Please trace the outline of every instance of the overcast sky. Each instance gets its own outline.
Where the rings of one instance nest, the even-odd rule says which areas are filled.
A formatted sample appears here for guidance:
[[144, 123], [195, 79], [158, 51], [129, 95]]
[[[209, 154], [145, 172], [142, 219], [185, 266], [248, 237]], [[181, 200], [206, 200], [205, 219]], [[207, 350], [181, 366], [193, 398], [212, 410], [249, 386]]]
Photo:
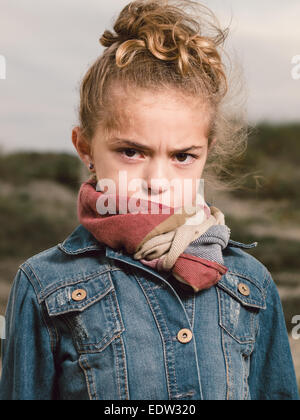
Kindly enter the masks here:
[[[74, 151], [71, 139], [71, 129], [77, 122], [78, 90], [80, 80], [90, 65], [103, 50], [98, 41], [105, 29], [111, 29], [115, 18], [128, 1], [120, 0], [0, 0], [0, 56], [5, 56], [6, 66], [6, 80], [0, 80], [0, 147], [5, 151], [25, 149], [40, 150]], [[235, 50], [243, 66], [249, 94], [248, 111], [250, 121], [300, 121], [300, 80], [294, 80], [291, 74], [293, 57], [300, 54], [300, 0], [207, 0], [202, 2], [209, 6], [217, 15], [223, 26], [227, 26], [231, 20], [231, 34], [227, 46]]]

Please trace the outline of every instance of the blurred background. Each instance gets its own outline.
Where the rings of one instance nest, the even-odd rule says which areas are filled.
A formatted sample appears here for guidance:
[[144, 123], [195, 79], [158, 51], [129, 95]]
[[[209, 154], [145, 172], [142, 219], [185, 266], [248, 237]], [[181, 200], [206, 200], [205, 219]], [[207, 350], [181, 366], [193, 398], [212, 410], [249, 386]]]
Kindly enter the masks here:
[[[10, 288], [19, 265], [29, 257], [63, 241], [77, 225], [76, 203], [78, 188], [88, 174], [76, 154], [71, 141], [71, 130], [77, 123], [77, 109], [79, 101], [79, 83], [88, 68], [103, 50], [98, 41], [105, 29], [111, 29], [113, 21], [128, 2], [119, 0], [43, 0], [0, 0], [0, 126], [0, 315], [4, 315]], [[244, 184], [244, 189], [230, 193], [217, 193], [213, 202], [225, 212], [227, 225], [232, 229], [232, 239], [245, 242], [257, 241], [259, 246], [248, 251], [266, 265], [272, 274], [280, 293], [299, 383], [300, 385], [300, 341], [291, 337], [293, 315], [300, 315], [300, 68], [295, 64], [300, 55], [300, 0], [266, 0], [262, 1], [212, 0], [202, 2], [214, 11], [223, 25], [231, 28], [227, 50], [237, 57], [243, 68], [248, 92], [247, 108], [249, 124], [252, 128], [247, 151], [240, 160], [236, 175], [242, 177], [244, 173], [252, 172]]]

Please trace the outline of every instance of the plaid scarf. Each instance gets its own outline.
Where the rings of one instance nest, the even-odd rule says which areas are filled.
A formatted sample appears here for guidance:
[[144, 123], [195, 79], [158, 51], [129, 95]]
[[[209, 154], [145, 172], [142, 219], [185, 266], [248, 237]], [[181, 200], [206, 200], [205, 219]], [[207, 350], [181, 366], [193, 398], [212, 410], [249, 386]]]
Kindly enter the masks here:
[[130, 198], [117, 195], [113, 196], [102, 191], [98, 191], [96, 187], [97, 181], [92, 177], [82, 184], [78, 193], [77, 212], [79, 221], [97, 240], [116, 250], [122, 250], [141, 262], [159, 271], [171, 271], [174, 278], [183, 283], [192, 287], [195, 292], [209, 288], [216, 284], [229, 269], [223, 265], [222, 251], [227, 245], [229, 238], [230, 230], [225, 224], [224, 215], [218, 208], [205, 204], [194, 207], [177, 209], [147, 200], [138, 199], [133, 212], [130, 206]]

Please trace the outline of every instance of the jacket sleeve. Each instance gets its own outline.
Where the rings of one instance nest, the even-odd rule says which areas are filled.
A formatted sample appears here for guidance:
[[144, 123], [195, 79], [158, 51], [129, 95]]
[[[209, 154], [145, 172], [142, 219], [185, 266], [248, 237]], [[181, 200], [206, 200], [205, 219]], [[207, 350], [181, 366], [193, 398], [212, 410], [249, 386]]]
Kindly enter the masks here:
[[269, 284], [267, 291], [266, 304], [266, 309], [261, 311], [259, 315], [259, 328], [255, 348], [251, 356], [249, 383], [250, 392], [252, 400], [299, 400], [299, 395], [294, 366], [281, 302], [277, 288], [269, 272], [267, 273]]
[[14, 280], [10, 294], [5, 316], [6, 328], [6, 337], [2, 344], [2, 371], [0, 385], [0, 400], [49, 400], [54, 399], [55, 389], [55, 371], [53, 355], [51, 348], [52, 342], [50, 332], [44, 321], [41, 307], [37, 300], [36, 294], [27, 276], [23, 270], [19, 268]]

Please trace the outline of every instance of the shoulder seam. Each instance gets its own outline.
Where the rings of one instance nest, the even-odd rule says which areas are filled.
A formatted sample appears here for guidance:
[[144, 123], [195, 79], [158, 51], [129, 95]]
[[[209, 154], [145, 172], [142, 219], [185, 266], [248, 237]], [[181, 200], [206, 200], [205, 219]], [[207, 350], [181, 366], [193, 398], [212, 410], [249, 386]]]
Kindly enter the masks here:
[[[51, 328], [48, 324], [45, 318], [44, 314], [44, 310], [39, 299], [35, 286], [32, 281], [30, 277], [24, 268], [24, 265], [27, 265], [31, 267], [27, 262], [24, 262], [18, 267], [18, 271], [20, 271], [23, 273], [30, 284], [34, 292], [37, 303], [39, 305], [40, 315], [44, 325], [46, 327], [50, 342], [51, 353], [54, 354], [55, 348], [57, 341], [53, 340], [52, 337]], [[32, 268], [32, 271], [34, 274], [36, 276], [33, 270]]]
[[19, 267], [25, 274], [28, 279], [30, 282], [35, 292], [38, 301], [40, 304], [39, 294], [38, 290], [36, 288], [35, 282], [33, 281], [32, 280], [31, 274], [26, 271], [26, 267], [28, 267], [31, 271], [37, 282], [41, 290], [42, 290], [42, 286], [38, 277], [34, 271], [33, 267], [26, 261], [19, 266]]
[[267, 291], [269, 287], [273, 280], [272, 281], [272, 276], [269, 270], [265, 267], [265, 271], [264, 282], [265, 287], [264, 288], [267, 296]]
[[[229, 271], [237, 275], [244, 277], [253, 282], [260, 288], [262, 292], [266, 295], [266, 290], [269, 285], [265, 282], [268, 272], [266, 266], [262, 262], [252, 255], [247, 252], [246, 253], [246, 249], [242, 249], [238, 247], [234, 247], [234, 250], [240, 252], [240, 257], [251, 259], [252, 261], [256, 263], [261, 280], [259, 281], [257, 280], [257, 276], [255, 276], [248, 270], [244, 270], [239, 268], [236, 264], [230, 264], [226, 265], [226, 256], [224, 256], [224, 264], [228, 267]], [[239, 256], [237, 254], [237, 259]]]

